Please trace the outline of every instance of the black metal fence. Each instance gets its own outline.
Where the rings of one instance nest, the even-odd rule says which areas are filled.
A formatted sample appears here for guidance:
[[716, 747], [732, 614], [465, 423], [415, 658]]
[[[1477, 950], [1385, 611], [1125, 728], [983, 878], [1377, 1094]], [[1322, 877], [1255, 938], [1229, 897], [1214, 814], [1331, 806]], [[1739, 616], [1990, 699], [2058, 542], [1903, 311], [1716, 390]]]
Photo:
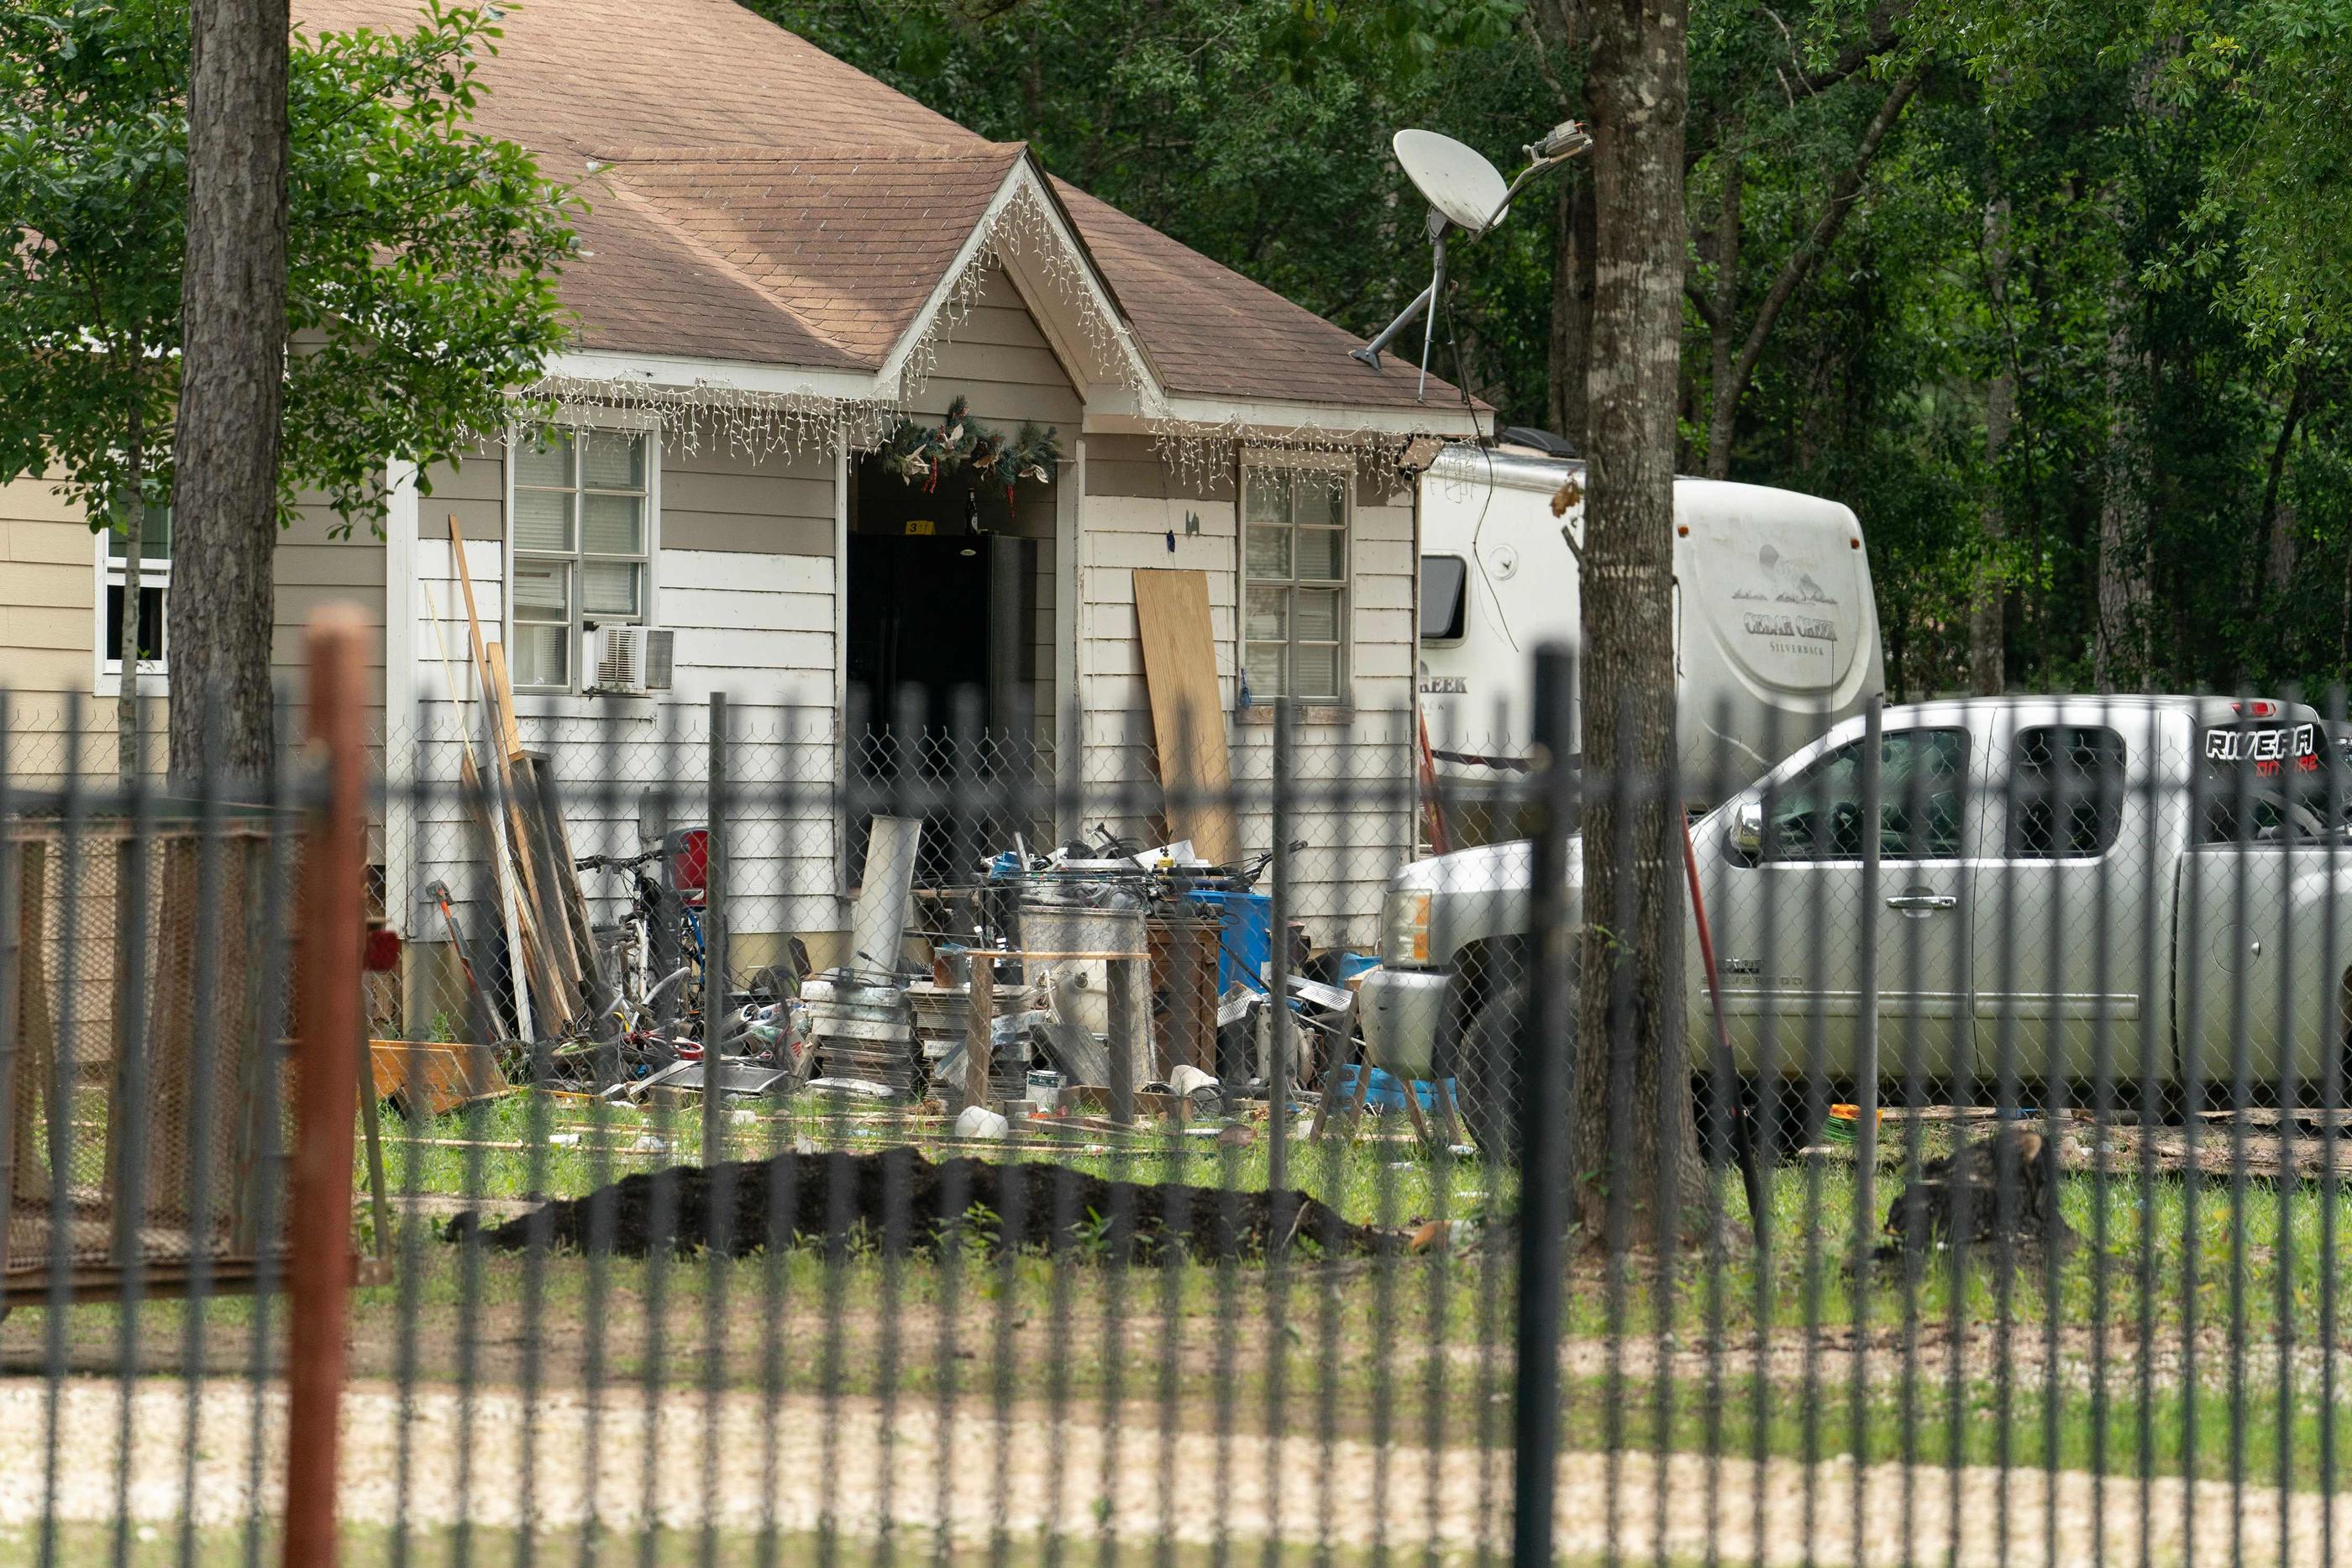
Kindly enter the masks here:
[[[351, 1211], [336, 1519], [349, 1562], [1204, 1561], [1643, 1559], [1659, 1562], [2331, 1561], [2338, 1548], [2341, 1160], [2352, 971], [2352, 784], [2334, 717], [2286, 702], [2021, 698], [1874, 712], [1704, 783], [1597, 761], [1528, 774], [1474, 815], [1532, 825], [1532, 841], [1465, 847], [1447, 787], [1383, 729], [1358, 748], [1281, 716], [1233, 745], [1232, 784], [1149, 766], [1086, 776], [935, 736], [917, 766], [851, 766], [832, 736], [748, 743], [723, 703], [656, 743], [577, 719], [561, 751], [485, 729], [398, 758], [379, 747], [365, 829], [382, 938], [337, 934], [368, 1005]], [[290, 743], [273, 779], [120, 784], [64, 767], [0, 776], [1, 1562], [250, 1562], [281, 1551], [289, 1439], [291, 1090], [330, 1048], [293, 1030], [287, 1002], [326, 785]], [[1672, 930], [1583, 904], [1586, 823], [1672, 890]], [[813, 834], [807, 883], [748, 885], [786, 828]]]

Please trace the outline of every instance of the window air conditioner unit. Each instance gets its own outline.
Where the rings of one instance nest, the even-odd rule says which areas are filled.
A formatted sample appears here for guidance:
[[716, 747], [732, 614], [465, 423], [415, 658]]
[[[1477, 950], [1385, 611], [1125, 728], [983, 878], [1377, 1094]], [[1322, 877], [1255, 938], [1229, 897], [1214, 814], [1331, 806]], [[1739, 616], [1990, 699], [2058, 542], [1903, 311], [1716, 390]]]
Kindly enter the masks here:
[[595, 689], [601, 692], [624, 695], [641, 695], [671, 689], [675, 632], [669, 629], [628, 624], [599, 626], [594, 632]]

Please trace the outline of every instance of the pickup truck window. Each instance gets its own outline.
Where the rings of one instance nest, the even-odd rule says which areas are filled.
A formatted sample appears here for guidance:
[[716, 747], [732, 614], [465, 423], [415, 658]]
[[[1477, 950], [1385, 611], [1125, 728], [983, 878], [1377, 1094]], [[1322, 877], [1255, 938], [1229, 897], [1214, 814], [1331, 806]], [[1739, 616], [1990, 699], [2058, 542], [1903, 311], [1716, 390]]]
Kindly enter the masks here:
[[2084, 859], [2103, 856], [2115, 843], [2121, 823], [2126, 747], [2120, 735], [2109, 728], [2080, 727], [2042, 727], [2019, 731], [2016, 740], [2008, 817], [2008, 856], [2012, 859]]
[[2352, 796], [2352, 780], [2338, 777], [2331, 785], [2329, 755], [2317, 723], [2214, 727], [2205, 732], [2199, 750], [2205, 768], [2197, 787], [2201, 799], [2198, 839], [2201, 844], [2263, 843], [2326, 836], [2332, 799], [2339, 803]]
[[[1968, 739], [1965, 730], [1919, 729], [1887, 733], [1881, 737], [1881, 814], [1877, 827], [1882, 858], [1905, 860], [1957, 859], [1962, 852], [1962, 815]], [[1864, 853], [1863, 742], [1858, 740], [1831, 751], [1769, 798], [1763, 859], [1780, 862], [1858, 860]]]

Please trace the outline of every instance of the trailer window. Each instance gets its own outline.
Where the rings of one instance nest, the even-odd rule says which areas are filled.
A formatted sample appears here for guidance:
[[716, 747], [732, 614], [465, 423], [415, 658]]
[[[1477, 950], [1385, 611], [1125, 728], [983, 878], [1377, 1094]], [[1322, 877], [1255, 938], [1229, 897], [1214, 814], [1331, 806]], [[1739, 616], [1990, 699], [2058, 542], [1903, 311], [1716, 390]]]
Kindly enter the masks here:
[[1457, 640], [1465, 634], [1466, 599], [1467, 561], [1461, 556], [1428, 553], [1421, 558], [1421, 585], [1420, 639], [1423, 642], [1444, 642]]
[[2016, 738], [2008, 818], [2008, 855], [2017, 859], [2081, 859], [2103, 856], [2116, 842], [2121, 821], [2126, 751], [2121, 735], [2105, 727], [2044, 727], [2021, 730]]

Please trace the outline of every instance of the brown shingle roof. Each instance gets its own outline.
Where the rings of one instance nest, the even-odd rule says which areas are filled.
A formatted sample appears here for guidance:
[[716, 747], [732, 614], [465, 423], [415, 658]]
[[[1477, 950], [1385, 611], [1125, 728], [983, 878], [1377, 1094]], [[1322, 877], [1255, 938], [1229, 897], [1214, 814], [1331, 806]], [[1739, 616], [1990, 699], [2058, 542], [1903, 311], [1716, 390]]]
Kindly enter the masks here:
[[983, 142], [960, 152], [928, 150], [897, 155], [887, 150], [827, 150], [817, 155], [781, 160], [767, 153], [649, 155], [614, 165], [607, 176], [624, 200], [724, 265], [853, 363], [877, 368], [933, 293], [980, 222], [1023, 149]]
[[[1388, 356], [1378, 371], [1346, 356], [1363, 340], [1070, 184], [1055, 179], [1055, 184], [1102, 271], [1116, 281], [1118, 296], [1162, 381], [1171, 392], [1257, 400], [1395, 406], [1413, 403], [1417, 368]], [[1436, 408], [1458, 402], [1458, 392], [1433, 374], [1427, 399]]]
[[[820, 368], [876, 368], [934, 289], [1023, 149], [984, 139], [729, 0], [533, 0], [508, 10], [500, 53], [482, 65], [481, 128], [533, 148], [555, 178], [579, 181], [596, 211], [581, 227], [586, 256], [566, 273], [562, 295], [582, 316], [588, 346]], [[1354, 337], [1081, 192], [1056, 182], [1056, 189], [1154, 369], [1171, 392], [1381, 408], [1412, 404], [1412, 372], [1393, 365], [1378, 374], [1345, 357]], [[413, 26], [416, 0], [295, 0], [296, 26], [308, 32]], [[1457, 396], [1433, 378], [1429, 402], [1442, 410]]]

